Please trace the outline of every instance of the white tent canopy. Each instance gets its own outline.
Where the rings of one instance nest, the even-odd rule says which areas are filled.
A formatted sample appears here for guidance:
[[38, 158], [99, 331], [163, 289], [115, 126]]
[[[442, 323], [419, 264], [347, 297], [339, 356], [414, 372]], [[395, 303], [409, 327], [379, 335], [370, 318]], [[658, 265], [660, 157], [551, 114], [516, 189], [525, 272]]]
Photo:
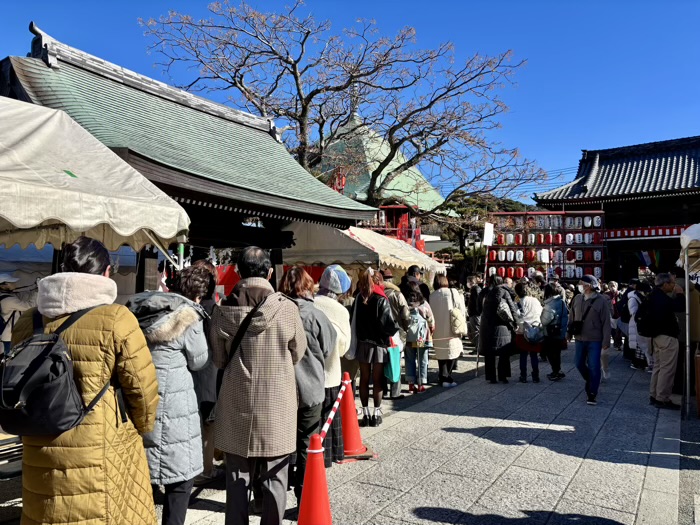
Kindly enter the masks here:
[[0, 245], [26, 247], [32, 243], [40, 248], [49, 243], [59, 248], [63, 242], [71, 242], [82, 234], [101, 240], [111, 251], [126, 243], [137, 251], [147, 243], [167, 249], [168, 245], [187, 233], [190, 221], [184, 209], [75, 122], [64, 112], [6, 98], [0, 97], [0, 186], [2, 193], [0, 204]]
[[388, 267], [405, 271], [412, 265], [419, 265], [425, 272], [446, 274], [446, 267], [405, 242], [387, 237], [370, 230], [352, 227], [344, 231], [321, 225], [305, 223], [294, 223], [285, 230], [294, 232], [295, 246], [283, 251], [284, 262], [290, 264], [316, 264], [329, 265], [335, 263], [345, 265], [360, 264], [364, 266], [377, 265], [383, 268]]

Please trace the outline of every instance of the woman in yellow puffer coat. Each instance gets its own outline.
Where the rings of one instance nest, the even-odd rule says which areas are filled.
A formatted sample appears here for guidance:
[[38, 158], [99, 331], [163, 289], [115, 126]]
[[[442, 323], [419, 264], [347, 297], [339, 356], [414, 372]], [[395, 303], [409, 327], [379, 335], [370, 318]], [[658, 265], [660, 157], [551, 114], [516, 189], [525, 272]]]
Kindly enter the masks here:
[[[23, 502], [22, 525], [54, 524], [69, 525], [153, 525], [157, 523], [147, 462], [141, 435], [153, 429], [159, 400], [156, 373], [145, 339], [133, 314], [123, 306], [112, 304], [117, 296], [117, 286], [109, 277], [109, 254], [102, 243], [82, 236], [73, 244], [66, 246], [62, 272], [39, 281], [38, 308], [43, 315], [47, 333], [56, 330], [71, 313], [96, 306], [61, 335], [72, 352], [75, 380], [86, 404], [90, 402], [107, 382], [121, 385], [129, 421], [123, 422], [115, 391], [112, 387], [80, 425], [57, 436], [23, 436]], [[32, 336], [32, 309], [18, 321], [13, 332], [13, 344]]]

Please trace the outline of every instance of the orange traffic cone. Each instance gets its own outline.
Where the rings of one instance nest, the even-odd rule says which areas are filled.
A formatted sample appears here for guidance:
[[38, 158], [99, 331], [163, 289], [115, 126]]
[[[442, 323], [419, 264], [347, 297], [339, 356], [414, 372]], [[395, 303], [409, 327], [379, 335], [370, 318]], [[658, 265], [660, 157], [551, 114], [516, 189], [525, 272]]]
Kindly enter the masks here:
[[298, 525], [332, 525], [332, 520], [324, 460], [323, 442], [319, 434], [311, 435], [306, 468], [298, 517]]
[[348, 373], [344, 372], [343, 382], [346, 386], [346, 390], [341, 401], [341, 406], [342, 430], [344, 445], [344, 453], [346, 460], [369, 459], [374, 457], [374, 453], [365, 446], [363, 444], [360, 432], [351, 380]]

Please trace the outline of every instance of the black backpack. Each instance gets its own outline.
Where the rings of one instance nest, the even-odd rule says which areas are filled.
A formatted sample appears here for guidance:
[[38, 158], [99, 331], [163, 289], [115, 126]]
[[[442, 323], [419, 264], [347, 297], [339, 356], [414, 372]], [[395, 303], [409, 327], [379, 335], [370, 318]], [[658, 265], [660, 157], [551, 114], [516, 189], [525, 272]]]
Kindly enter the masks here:
[[619, 313], [619, 317], [623, 323], [629, 323], [631, 320], [631, 314], [629, 308], [629, 295], [625, 294], [622, 298], [617, 304], [616, 306]]
[[54, 333], [44, 335], [43, 320], [37, 309], [34, 314], [34, 335], [14, 347], [0, 362], [0, 426], [7, 433], [28, 436], [54, 436], [76, 427], [95, 406], [109, 389], [110, 383], [106, 384], [92, 401], [86, 407], [74, 378], [72, 354], [68, 346], [61, 338], [61, 334], [87, 313], [95, 308], [89, 308], [72, 314]]
[[658, 334], [655, 333], [655, 322], [651, 310], [651, 293], [642, 294], [641, 292], [637, 292], [637, 296], [639, 299], [639, 306], [634, 318], [637, 327], [637, 331], [640, 336], [647, 337], [654, 337]]

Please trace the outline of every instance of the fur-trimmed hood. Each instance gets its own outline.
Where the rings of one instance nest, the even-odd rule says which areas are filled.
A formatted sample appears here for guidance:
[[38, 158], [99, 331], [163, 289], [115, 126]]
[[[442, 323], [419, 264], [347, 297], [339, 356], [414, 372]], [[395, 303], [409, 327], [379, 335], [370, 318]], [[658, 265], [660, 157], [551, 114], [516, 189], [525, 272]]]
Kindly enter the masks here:
[[92, 307], [114, 303], [117, 297], [117, 286], [114, 281], [104, 276], [82, 273], [65, 272], [49, 276], [39, 281], [37, 301], [39, 312], [46, 317], [52, 319]]
[[137, 294], [129, 299], [126, 305], [137, 318], [140, 326], [148, 342], [152, 344], [161, 344], [176, 340], [182, 336], [189, 328], [206, 317], [206, 313], [200, 305], [184, 297], [174, 293], [158, 292], [147, 292]]

